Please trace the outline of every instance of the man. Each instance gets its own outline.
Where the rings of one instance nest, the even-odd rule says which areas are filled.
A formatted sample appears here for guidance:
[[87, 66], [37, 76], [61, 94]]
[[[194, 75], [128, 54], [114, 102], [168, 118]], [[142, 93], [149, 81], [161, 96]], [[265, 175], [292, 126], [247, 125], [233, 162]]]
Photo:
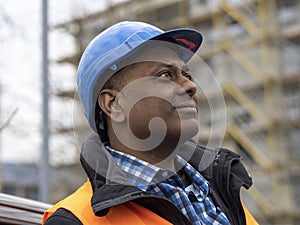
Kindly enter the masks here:
[[[240, 157], [235, 153], [222, 149], [207, 149], [197, 145], [195, 141], [199, 128], [196, 92], [197, 86], [189, 69], [186, 64], [198, 49], [202, 41], [202, 36], [198, 31], [190, 29], [178, 29], [165, 32], [149, 24], [138, 22], [121, 22], [110, 27], [98, 35], [89, 45], [83, 54], [78, 69], [78, 91], [85, 110], [85, 114], [92, 129], [96, 132], [82, 145], [81, 162], [89, 178], [87, 182], [73, 194], [60, 202], [46, 212], [43, 221], [44, 225], [61, 224], [79, 225], [94, 224], [231, 224], [257, 224], [251, 215], [241, 203], [239, 193], [241, 185], [249, 189], [252, 183], [251, 179], [240, 162]], [[201, 163], [203, 158], [212, 160], [205, 160], [206, 166]]]

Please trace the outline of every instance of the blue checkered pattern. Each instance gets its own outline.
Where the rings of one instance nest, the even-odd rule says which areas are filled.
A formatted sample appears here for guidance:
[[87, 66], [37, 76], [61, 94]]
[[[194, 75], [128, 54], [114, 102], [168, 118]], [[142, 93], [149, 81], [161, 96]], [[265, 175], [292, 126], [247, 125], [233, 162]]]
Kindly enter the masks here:
[[209, 194], [209, 182], [196, 170], [192, 166], [179, 156], [177, 156], [177, 162], [184, 172], [187, 179], [191, 181], [191, 185], [185, 186], [184, 184], [177, 174], [171, 171], [165, 170], [148, 163], [133, 156], [114, 150], [108, 146], [107, 148], [118, 164], [126, 174], [130, 183], [145, 191], [167, 198], [190, 220], [192, 224], [198, 225], [202, 224], [209, 225], [230, 224], [230, 223], [220, 208], [215, 206]]

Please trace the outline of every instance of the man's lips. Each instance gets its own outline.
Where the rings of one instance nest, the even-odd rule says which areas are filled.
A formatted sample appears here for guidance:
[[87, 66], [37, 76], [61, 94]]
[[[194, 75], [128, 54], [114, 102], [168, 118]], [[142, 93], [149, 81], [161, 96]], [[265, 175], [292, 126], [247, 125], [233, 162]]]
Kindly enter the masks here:
[[194, 103], [183, 103], [181, 104], [180, 104], [174, 107], [176, 109], [184, 109], [186, 108], [189, 109], [187, 108], [196, 109], [198, 113], [198, 108], [196, 104]]

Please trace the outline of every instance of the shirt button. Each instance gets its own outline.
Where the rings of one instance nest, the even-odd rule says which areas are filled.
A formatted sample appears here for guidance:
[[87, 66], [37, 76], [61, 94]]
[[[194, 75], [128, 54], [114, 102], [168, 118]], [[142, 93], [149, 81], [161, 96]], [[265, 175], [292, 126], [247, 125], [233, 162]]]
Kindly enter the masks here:
[[168, 172], [166, 171], [162, 173], [163, 178], [164, 177], [167, 177], [168, 176]]

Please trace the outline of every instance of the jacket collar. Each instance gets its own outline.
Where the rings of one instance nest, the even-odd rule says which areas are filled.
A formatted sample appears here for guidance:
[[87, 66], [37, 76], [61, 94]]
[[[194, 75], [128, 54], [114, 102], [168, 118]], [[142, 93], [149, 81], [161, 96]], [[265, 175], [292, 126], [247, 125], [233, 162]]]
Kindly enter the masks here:
[[80, 158], [81, 163], [85, 171], [86, 172], [91, 183], [94, 191], [104, 185], [117, 184], [130, 185], [126, 177], [126, 175], [117, 165], [117, 164], [111, 155], [105, 148], [101, 142], [97, 134], [91, 134], [88, 138], [83, 144], [82, 146]]
[[[88, 137], [88, 139], [84, 142], [82, 146], [80, 158], [82, 165], [90, 180], [94, 191], [104, 185], [112, 184], [116, 184], [131, 185], [128, 181], [125, 174], [115, 161], [112, 156], [101, 142], [98, 135], [94, 133]], [[201, 172], [208, 173], [206, 170], [211, 163], [212, 163], [218, 152], [218, 151], [214, 149], [210, 149], [202, 147], [191, 141], [184, 144], [181, 148], [178, 153], [181, 157], [191, 164], [194, 168]]]
[[[80, 160], [84, 169], [87, 174], [93, 189], [92, 206], [96, 215], [105, 215], [110, 207], [130, 201], [137, 200], [143, 198], [158, 198], [149, 193], [142, 191], [130, 183], [127, 178], [126, 175], [118, 165], [112, 156], [101, 142], [97, 134], [91, 134], [82, 146]], [[209, 174], [209, 171], [206, 171], [205, 163], [213, 160], [209, 160], [215, 158], [216, 151], [207, 149], [199, 146], [193, 142], [186, 142], [179, 151], [179, 155], [191, 164], [196, 169], [203, 173], [203, 172]], [[165, 199], [159, 199], [162, 201], [169, 201]]]

